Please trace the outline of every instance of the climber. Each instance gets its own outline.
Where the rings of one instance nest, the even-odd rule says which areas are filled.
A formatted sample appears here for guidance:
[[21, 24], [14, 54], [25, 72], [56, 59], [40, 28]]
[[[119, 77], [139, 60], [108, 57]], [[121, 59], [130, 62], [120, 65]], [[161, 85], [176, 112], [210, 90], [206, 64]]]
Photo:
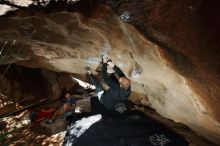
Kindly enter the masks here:
[[75, 110], [75, 104], [76, 100], [75, 97], [71, 96], [70, 93], [67, 92], [65, 95], [65, 102], [63, 106], [64, 107], [61, 107], [55, 112], [50, 120], [46, 121], [47, 124], [53, 123], [59, 116], [63, 116], [67, 118], [66, 119], [67, 121], [70, 117], [74, 116]]
[[[96, 98], [91, 98], [91, 105], [92, 111], [94, 110], [98, 112], [100, 111], [103, 113], [101, 114], [117, 113], [122, 114], [126, 113], [127, 109], [127, 99], [129, 96], [131, 92], [131, 88], [130, 81], [121, 70], [121, 69], [112, 62], [108, 57], [104, 56], [102, 58], [102, 78], [109, 88], [102, 91], [102, 89], [103, 89], [101, 85], [96, 79], [89, 68], [87, 68], [87, 72], [90, 78], [92, 83], [96, 86], [96, 91], [98, 95], [98, 99]], [[110, 70], [110, 74], [107, 73], [107, 69], [108, 67], [108, 73]]]

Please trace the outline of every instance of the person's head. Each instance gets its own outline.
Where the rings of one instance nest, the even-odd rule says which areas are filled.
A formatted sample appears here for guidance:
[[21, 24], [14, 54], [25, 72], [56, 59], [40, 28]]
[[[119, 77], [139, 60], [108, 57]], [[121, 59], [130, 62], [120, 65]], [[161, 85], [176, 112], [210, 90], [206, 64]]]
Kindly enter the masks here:
[[126, 77], [120, 77], [118, 80], [121, 87], [127, 90], [130, 86], [130, 80]]
[[69, 98], [71, 96], [70, 93], [67, 92], [65, 95], [65, 98]]

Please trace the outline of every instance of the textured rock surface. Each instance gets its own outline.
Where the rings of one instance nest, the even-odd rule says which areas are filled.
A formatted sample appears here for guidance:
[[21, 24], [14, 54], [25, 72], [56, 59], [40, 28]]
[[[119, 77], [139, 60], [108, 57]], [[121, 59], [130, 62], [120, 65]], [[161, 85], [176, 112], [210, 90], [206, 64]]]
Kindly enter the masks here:
[[[14, 65], [11, 65], [6, 74], [4, 74], [4, 78], [3, 79], [1, 74], [0, 79], [1, 77], [0, 84], [0, 96], [6, 95], [4, 96], [6, 97], [1, 97], [0, 104], [2, 104], [0, 107], [2, 107], [4, 103], [7, 104], [5, 103], [15, 102], [23, 105], [24, 106], [43, 98], [56, 99], [62, 95], [68, 90], [79, 87], [77, 82], [71, 78], [69, 74], [63, 73], [59, 73], [55, 72], [45, 69], [35, 68], [37, 69], [32, 69], [17, 65], [12, 64]], [[0, 69], [1, 73], [5, 71], [6, 70], [6, 66], [1, 66]]]
[[133, 25], [152, 41], [160, 45], [166, 58], [172, 62], [172, 66], [182, 75], [189, 80], [191, 85], [195, 91], [200, 94], [205, 104], [213, 108], [209, 110], [209, 114], [214, 115], [216, 119], [220, 120], [220, 113], [215, 110], [218, 106], [220, 94], [219, 90], [220, 88], [220, 62], [220, 52], [219, 48], [220, 44], [219, 40], [220, 36], [220, 19], [218, 15], [220, 11], [220, 1], [216, 0], [211, 1], [201, 0], [196, 0], [192, 2], [191, 0], [179, 1], [169, 1], [161, 0], [155, 1], [151, 0], [123, 1], [107, 0], [108, 4], [121, 16], [129, 15], [127, 21]]
[[[0, 61], [1, 64], [15, 63], [30, 68], [44, 68], [51, 71], [72, 73], [84, 79], [85, 72], [84, 67], [89, 66], [95, 70], [99, 64], [101, 55], [108, 54], [117, 65], [122, 68], [132, 81], [132, 87], [133, 93], [130, 99], [139, 104], [149, 105], [162, 115], [167, 118], [173, 119], [174, 121], [183, 123], [187, 125], [199, 134], [204, 136], [214, 142], [220, 143], [220, 129], [219, 120], [215, 115], [213, 111], [219, 111], [219, 103], [211, 98], [209, 99], [211, 103], [207, 103], [197, 91], [192, 88], [190, 81], [172, 68], [172, 64], [166, 60], [161, 48], [149, 41], [132, 26], [122, 22], [117, 15], [112, 12], [109, 8], [103, 6], [96, 9], [90, 14], [90, 17], [86, 17], [79, 13], [62, 12], [45, 15], [35, 16], [1, 18], [0, 25], [1, 47], [5, 43], [3, 42], [16, 40], [15, 45], [8, 45], [4, 51]], [[4, 55], [8, 49], [8, 54]], [[203, 96], [208, 96], [205, 92]], [[213, 110], [212, 104], [215, 105]], [[129, 39], [126, 34], [131, 37]]]

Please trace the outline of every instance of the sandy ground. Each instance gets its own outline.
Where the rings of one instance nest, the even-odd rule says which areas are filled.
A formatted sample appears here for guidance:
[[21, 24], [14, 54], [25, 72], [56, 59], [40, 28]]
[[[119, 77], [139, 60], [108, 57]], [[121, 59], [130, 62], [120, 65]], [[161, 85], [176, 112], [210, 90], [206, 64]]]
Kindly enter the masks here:
[[3, 128], [1, 132], [0, 141], [0, 145], [2, 145], [7, 146], [5, 145], [14, 146], [22, 146], [20, 145], [29, 146], [37, 146], [41, 145], [50, 146], [48, 145], [58, 146], [62, 145], [65, 134], [65, 130], [64, 119], [58, 119], [52, 124], [45, 124], [44, 122], [31, 124], [28, 118], [29, 113], [26, 110], [18, 115], [5, 118], [1, 121], [1, 128]]

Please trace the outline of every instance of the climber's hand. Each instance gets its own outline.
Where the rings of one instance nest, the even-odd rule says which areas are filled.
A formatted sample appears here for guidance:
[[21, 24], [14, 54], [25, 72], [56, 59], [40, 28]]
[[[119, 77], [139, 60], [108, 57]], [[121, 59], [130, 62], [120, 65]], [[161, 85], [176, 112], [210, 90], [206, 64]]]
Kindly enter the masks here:
[[108, 59], [107, 63], [110, 68], [113, 68], [115, 65], [112, 61], [111, 59]]
[[103, 55], [102, 58], [102, 63], [108, 63], [106, 62], [110, 59], [105, 55]]

